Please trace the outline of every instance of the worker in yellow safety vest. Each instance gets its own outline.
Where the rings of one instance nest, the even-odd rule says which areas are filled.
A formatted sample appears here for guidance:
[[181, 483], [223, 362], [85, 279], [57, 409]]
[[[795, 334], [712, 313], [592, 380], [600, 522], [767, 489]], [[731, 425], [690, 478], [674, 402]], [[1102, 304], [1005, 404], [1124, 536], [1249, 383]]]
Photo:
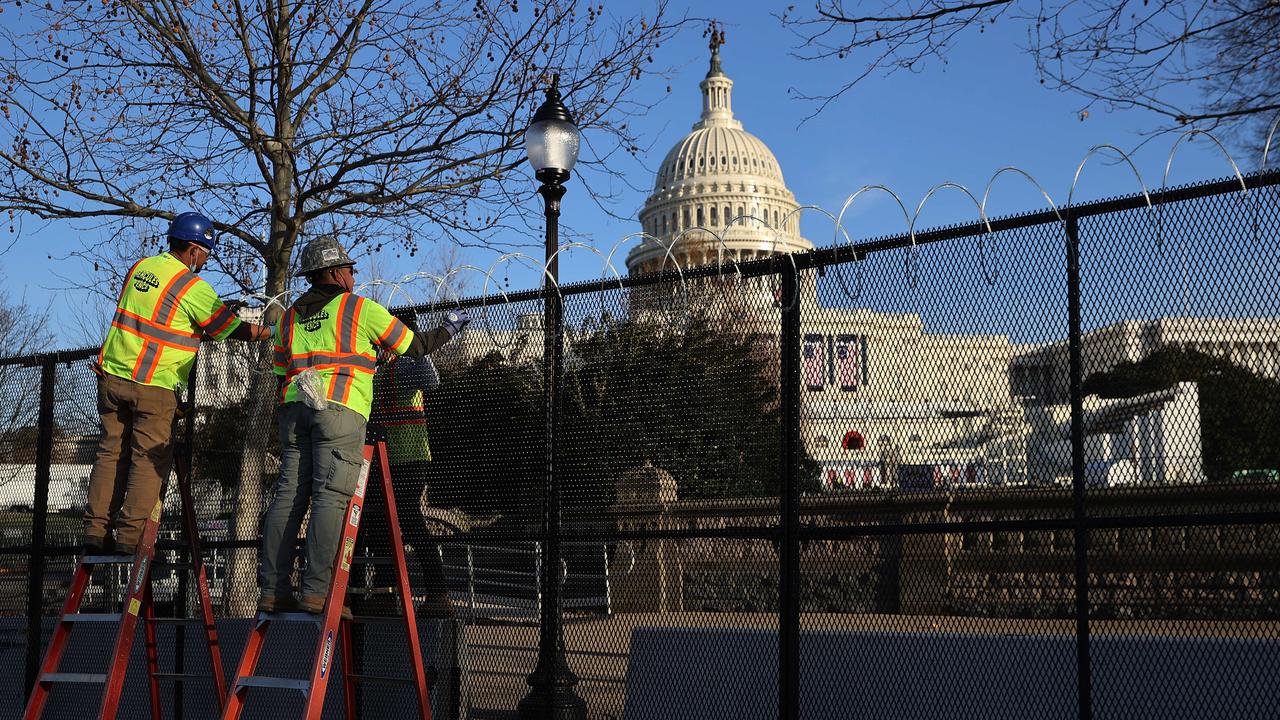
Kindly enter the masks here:
[[[470, 321], [462, 311], [453, 311], [441, 326], [424, 334], [415, 333], [376, 302], [353, 294], [355, 263], [333, 236], [320, 236], [308, 243], [302, 253], [299, 275], [307, 277], [311, 288], [294, 302], [275, 328], [274, 369], [280, 380], [279, 430], [282, 449], [280, 472], [263, 524], [259, 575], [261, 612], [272, 612], [297, 609], [317, 614], [323, 612], [346, 507], [357, 485], [373, 395], [373, 378], [378, 350], [421, 359], [444, 344]], [[306, 567], [301, 578], [301, 600], [295, 598], [291, 582], [295, 542], [309, 505], [310, 511], [305, 548]]]
[[167, 232], [170, 251], [138, 261], [127, 271], [112, 321], [93, 370], [99, 375], [97, 404], [103, 432], [88, 487], [83, 544], [85, 554], [112, 552], [132, 554], [173, 465], [173, 430], [179, 404], [177, 393], [185, 386], [202, 339], [267, 340], [270, 336], [270, 328], [242, 321], [220, 299], [210, 284], [198, 276], [217, 244], [212, 221], [197, 212], [185, 212], [173, 218]]
[[[423, 514], [423, 506], [428, 502], [427, 483], [431, 454], [426, 413], [426, 394], [440, 386], [440, 376], [431, 358], [392, 357], [379, 368], [374, 380], [374, 401], [370, 422], [384, 429], [396, 504], [411, 570], [411, 581], [421, 580], [421, 587], [413, 581], [415, 597], [423, 597], [418, 610], [423, 616], [448, 617], [454, 614], [447, 596], [442, 558]], [[381, 530], [387, 519], [380, 514], [365, 512], [365, 521], [370, 531], [363, 536], [364, 542], [375, 555], [386, 556], [389, 549], [385, 545], [387, 533]], [[382, 590], [395, 584], [393, 568], [386, 564], [374, 564], [373, 587]], [[392, 313], [413, 331], [417, 331], [417, 313], [410, 308]], [[384, 599], [387, 595], [377, 595], [374, 599]]]

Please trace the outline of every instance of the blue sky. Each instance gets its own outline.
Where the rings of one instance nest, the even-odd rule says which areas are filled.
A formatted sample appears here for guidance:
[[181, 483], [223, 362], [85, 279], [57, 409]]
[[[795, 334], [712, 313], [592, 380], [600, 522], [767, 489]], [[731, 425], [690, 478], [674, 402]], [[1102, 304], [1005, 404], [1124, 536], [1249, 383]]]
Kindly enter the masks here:
[[[1010, 164], [1033, 174], [1058, 203], [1065, 203], [1075, 169], [1091, 146], [1107, 142], [1127, 150], [1137, 147], [1163, 119], [1141, 110], [1109, 112], [1096, 107], [1081, 121], [1082, 99], [1040, 86], [1031, 58], [1018, 48], [1022, 38], [1012, 22], [966, 36], [947, 64], [935, 63], [918, 74], [900, 73], [870, 78], [806, 123], [815, 106], [789, 97], [788, 87], [811, 93], [838, 86], [854, 69], [850, 61], [803, 62], [790, 56], [797, 39], [772, 16], [784, 2], [699, 2], [688, 12], [717, 17], [726, 24], [728, 44], [721, 50], [724, 69], [735, 82], [733, 101], [738, 120], [771, 147], [798, 202], [838, 212], [846, 197], [865, 184], [883, 184], [894, 188], [911, 210], [932, 186], [945, 181], [960, 182], [980, 197], [993, 171]], [[624, 189], [612, 212], [633, 219], [652, 185], [653, 171], [670, 147], [685, 135], [701, 110], [698, 83], [708, 68], [706, 41], [693, 29], [662, 45], [657, 63], [677, 66], [672, 80], [651, 78], [640, 91], [661, 101], [655, 110], [632, 123], [651, 150], [636, 160], [627, 157], [620, 168], [639, 190]], [[100, 299], [56, 290], [64, 285], [54, 273], [74, 279], [85, 272], [73, 261], [48, 261], [77, 247], [68, 227], [55, 225], [24, 236], [0, 258], [11, 297], [25, 295], [28, 303], [52, 306], [56, 339], [66, 345], [85, 336], [73, 320]], [[563, 206], [563, 220], [575, 240], [591, 243], [605, 253], [621, 238], [638, 230], [638, 223], [615, 220], [586, 197], [580, 184], [572, 181]], [[901, 213], [887, 196], [868, 192], [846, 216], [846, 227], [856, 240], [904, 230]], [[1169, 184], [1226, 176], [1232, 170], [1215, 145], [1199, 139], [1180, 143]], [[1095, 157], [1084, 170], [1075, 198], [1090, 199], [1136, 192], [1140, 185], [1127, 166]], [[987, 212], [1000, 215], [1046, 207], [1038, 189], [1010, 174], [998, 180]], [[973, 204], [956, 191], [940, 191], [921, 214], [919, 228], [977, 219]], [[1133, 158], [1149, 189], [1158, 189], [1174, 135], [1157, 138], [1139, 148]], [[601, 264], [596, 256], [580, 251], [566, 257], [561, 267], [565, 281], [597, 279]], [[802, 220], [802, 232], [818, 246], [831, 244], [831, 223], [815, 214]], [[512, 267], [510, 281], [513, 290], [535, 285], [535, 274]], [[383, 260], [377, 264], [389, 278], [422, 269]], [[487, 268], [498, 254], [469, 250], [462, 261]], [[541, 257], [541, 237], [528, 237], [526, 253]], [[531, 179], [527, 196], [531, 214], [541, 210]], [[1236, 158], [1245, 172], [1256, 168], [1257, 158]], [[621, 271], [627, 245], [614, 257]]]

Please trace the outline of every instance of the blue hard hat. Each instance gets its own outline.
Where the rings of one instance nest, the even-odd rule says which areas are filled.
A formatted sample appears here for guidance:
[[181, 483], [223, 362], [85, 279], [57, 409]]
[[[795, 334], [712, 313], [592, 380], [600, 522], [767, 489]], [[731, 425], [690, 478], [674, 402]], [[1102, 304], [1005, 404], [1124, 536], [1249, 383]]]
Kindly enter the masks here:
[[211, 253], [216, 249], [217, 243], [212, 221], [197, 212], [184, 212], [172, 220], [167, 233], [167, 238], [197, 243]]

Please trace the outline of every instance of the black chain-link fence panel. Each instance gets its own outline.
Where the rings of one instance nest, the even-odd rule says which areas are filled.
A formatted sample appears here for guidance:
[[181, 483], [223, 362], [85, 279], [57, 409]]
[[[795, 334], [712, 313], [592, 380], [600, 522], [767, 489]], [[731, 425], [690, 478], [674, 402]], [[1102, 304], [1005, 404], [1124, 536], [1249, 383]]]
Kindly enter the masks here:
[[[562, 525], [559, 537], [564, 656], [590, 717], [778, 717], [779, 707], [797, 707], [800, 717], [1008, 718], [1265, 716], [1275, 706], [1280, 582], [1274, 562], [1280, 494], [1280, 335], [1275, 260], [1280, 234], [1280, 192], [1270, 174], [1244, 194], [1225, 182], [1156, 197], [1152, 208], [1140, 196], [1079, 207], [1069, 223], [1043, 213], [899, 237], [768, 262], [586, 283], [563, 288], [562, 363], [549, 409], [545, 293], [467, 299], [472, 325], [432, 357], [434, 382], [423, 390], [430, 456], [392, 458], [395, 501], [437, 717], [510, 717], [537, 666], [547, 564], [548, 462], [554, 462]], [[228, 670], [233, 669], [257, 599], [258, 532], [279, 467], [274, 380], [266, 348], [230, 342], [203, 346], [178, 440], [190, 449], [195, 510]], [[44, 536], [35, 540], [41, 358], [0, 362], [0, 609], [15, 679], [27, 661], [26, 612], [55, 616], [68, 586], [97, 436], [96, 381], [85, 359], [56, 363]], [[358, 671], [385, 678], [407, 675], [407, 644], [398, 624], [386, 503], [375, 471], [348, 595], [356, 614], [377, 617], [354, 637]], [[161, 636], [161, 667], [196, 674], [209, 672], [201, 634], [167, 625]], [[154, 581], [161, 615], [196, 615], [196, 587], [181, 570], [158, 566]], [[304, 665], [315, 649], [314, 631], [297, 627], [268, 641], [274, 661]], [[411, 713], [412, 694], [365, 687], [358, 700], [366, 716]], [[87, 599], [97, 612], [118, 608], [122, 579], [108, 567], [96, 573]], [[1078, 243], [1080, 373], [1071, 377], [1071, 243]], [[183, 707], [192, 718], [211, 706], [208, 688], [191, 679], [182, 685]], [[183, 538], [178, 493], [171, 483], [161, 538]], [[446, 305], [405, 310], [422, 330], [439, 325]], [[406, 401], [384, 374], [376, 384], [375, 407]], [[30, 608], [32, 547], [44, 554], [36, 608]], [[283, 701], [258, 692], [254, 712], [278, 714]], [[146, 707], [141, 672], [131, 674], [125, 692]], [[787, 465], [784, 441], [788, 429], [799, 431], [796, 460]], [[799, 336], [784, 337], [785, 320], [798, 318]], [[87, 650], [73, 650], [75, 663], [96, 663]], [[784, 289], [794, 266], [798, 296]], [[790, 702], [778, 694], [798, 677]]]

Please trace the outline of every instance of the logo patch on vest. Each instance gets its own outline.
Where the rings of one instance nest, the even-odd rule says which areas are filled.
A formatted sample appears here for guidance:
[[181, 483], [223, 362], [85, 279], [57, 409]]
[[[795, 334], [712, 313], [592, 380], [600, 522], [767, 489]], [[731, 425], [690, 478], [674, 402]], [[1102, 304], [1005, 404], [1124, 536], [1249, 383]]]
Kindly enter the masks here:
[[159, 279], [153, 273], [143, 270], [135, 273], [133, 280], [133, 285], [136, 290], [143, 293], [149, 292], [150, 289], [160, 287]]
[[325, 320], [330, 319], [328, 313], [322, 310], [318, 313], [303, 319], [302, 322], [304, 329], [309, 332], [313, 332], [317, 331]]

